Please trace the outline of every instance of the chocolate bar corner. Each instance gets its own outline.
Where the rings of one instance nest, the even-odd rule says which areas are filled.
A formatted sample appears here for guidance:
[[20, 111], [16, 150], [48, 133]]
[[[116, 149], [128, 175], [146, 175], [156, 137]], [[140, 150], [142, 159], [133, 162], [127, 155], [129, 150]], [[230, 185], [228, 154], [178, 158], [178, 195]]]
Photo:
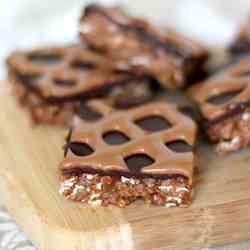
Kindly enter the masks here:
[[226, 153], [233, 152], [246, 147], [250, 144], [250, 73], [249, 69], [250, 63], [250, 59], [245, 58], [227, 68], [218, 74], [203, 82], [193, 91], [192, 96], [199, 106], [202, 115], [204, 119], [204, 128], [211, 142], [216, 144], [216, 150], [221, 153]]

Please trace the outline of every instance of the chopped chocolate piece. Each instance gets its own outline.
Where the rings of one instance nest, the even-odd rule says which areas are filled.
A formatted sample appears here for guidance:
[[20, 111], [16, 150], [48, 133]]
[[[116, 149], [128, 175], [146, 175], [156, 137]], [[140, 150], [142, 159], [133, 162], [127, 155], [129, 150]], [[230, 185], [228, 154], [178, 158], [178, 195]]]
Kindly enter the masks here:
[[177, 88], [184, 86], [194, 76], [201, 72], [208, 57], [208, 51], [197, 43], [173, 31], [167, 30], [161, 30], [143, 19], [131, 17], [127, 15], [117, 8], [109, 8], [92, 4], [87, 7], [81, 19], [80, 28], [80, 35], [82, 40], [94, 48], [109, 54], [109, 56], [115, 59], [118, 68], [125, 71], [129, 71], [142, 72], [158, 80], [164, 87]]
[[[196, 135], [196, 125], [190, 118], [180, 113], [174, 105], [158, 102], [153, 102], [127, 111], [115, 110], [98, 100], [94, 100], [88, 103], [93, 109], [102, 114], [101, 118], [89, 126], [89, 121], [75, 119], [71, 134], [67, 141], [66, 148], [69, 148], [60, 166], [62, 181], [60, 192], [66, 197], [75, 201], [87, 202], [92, 205], [115, 205], [121, 207], [127, 206], [139, 198], [143, 198], [146, 203], [170, 207], [175, 206], [188, 206], [191, 200], [192, 188], [192, 181], [194, 162], [193, 147]], [[145, 130], [135, 122], [153, 116], [170, 122], [171, 127], [160, 127], [160, 130]], [[152, 121], [157, 123], [158, 119]]]
[[[68, 125], [80, 101], [95, 97], [101, 97], [109, 95], [108, 100], [110, 99], [111, 105], [118, 106], [118, 104], [128, 107], [140, 104], [145, 102], [152, 98], [153, 94], [151, 87], [150, 89], [151, 80], [144, 76], [121, 72], [116, 71], [106, 57], [102, 55], [78, 45], [71, 45], [73, 46], [43, 48], [29, 51], [21, 51], [13, 53], [7, 60], [9, 71], [9, 77], [13, 85], [14, 92], [22, 104], [26, 106], [30, 109], [33, 120], [39, 123], [46, 123], [62, 125]], [[125, 95], [128, 90], [124, 89], [128, 83], [131, 90], [133, 85], [135, 90], [126, 103]], [[82, 110], [80, 115], [85, 116], [84, 112], [88, 113], [89, 119], [91, 119], [89, 111]], [[115, 92], [119, 88], [119, 94], [122, 98], [120, 103], [118, 96]]]
[[237, 63], [227, 68], [223, 71], [207, 80], [195, 87], [190, 91], [193, 98], [198, 104], [202, 115], [204, 119], [204, 127], [211, 142], [218, 144], [216, 148], [218, 152], [226, 153], [238, 150], [247, 146], [250, 144], [250, 74], [246, 73], [249, 69], [250, 63], [250, 59], [244, 58]]

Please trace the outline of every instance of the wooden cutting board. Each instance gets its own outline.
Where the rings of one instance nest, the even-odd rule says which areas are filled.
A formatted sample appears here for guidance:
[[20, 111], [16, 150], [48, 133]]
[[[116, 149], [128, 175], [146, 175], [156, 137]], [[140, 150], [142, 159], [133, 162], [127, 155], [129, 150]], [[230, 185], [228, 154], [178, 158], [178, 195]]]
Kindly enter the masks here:
[[250, 149], [224, 157], [215, 156], [208, 146], [202, 146], [199, 151], [200, 159], [199, 181], [196, 186], [196, 190], [193, 203], [189, 208], [174, 208], [150, 207], [140, 204], [136, 204], [124, 209], [119, 209], [114, 207], [104, 208], [92, 208], [85, 205], [74, 203], [66, 200], [58, 194], [58, 164], [62, 157], [62, 147], [66, 130], [46, 127], [31, 127], [27, 114], [18, 107], [15, 100], [6, 88], [0, 88], [0, 186], [1, 198], [10, 212], [36, 246], [41, 250], [97, 250], [111, 249], [116, 250], [151, 250], [162, 249], [167, 250], [184, 249], [199, 249], [204, 247], [230, 243], [241, 240], [250, 239]]

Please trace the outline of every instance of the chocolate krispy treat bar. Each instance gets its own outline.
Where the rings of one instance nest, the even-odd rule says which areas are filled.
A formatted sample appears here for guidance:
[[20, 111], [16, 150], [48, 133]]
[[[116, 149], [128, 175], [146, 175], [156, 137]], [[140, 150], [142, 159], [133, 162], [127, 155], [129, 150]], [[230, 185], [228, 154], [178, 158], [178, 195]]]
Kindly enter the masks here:
[[[107, 95], [109, 94], [111, 102], [118, 102], [118, 91], [120, 97], [124, 90], [123, 100], [123, 105], [127, 105], [124, 96], [127, 91], [126, 85], [130, 84], [129, 90], [134, 84], [139, 90], [133, 93], [138, 104], [149, 100], [152, 96], [152, 91], [150, 88], [150, 81], [143, 76], [136, 75], [114, 71], [110, 62], [104, 56], [78, 45], [62, 47], [50, 47], [27, 51], [14, 52], [7, 60], [9, 72], [9, 77], [13, 85], [14, 93], [22, 104], [28, 107], [32, 115], [33, 120], [38, 123], [45, 123], [62, 125], [66, 125], [70, 122], [79, 101], [85, 101], [89, 98]], [[128, 101], [128, 105], [133, 105], [132, 101], [133, 95]]]
[[121, 70], [128, 71], [142, 72], [155, 78], [164, 86], [170, 88], [178, 88], [183, 86], [191, 79], [201, 74], [208, 55], [207, 49], [181, 35], [169, 30], [161, 30], [143, 19], [131, 17], [127, 15], [118, 8], [109, 8], [93, 4], [86, 7], [80, 23], [80, 38], [90, 46], [109, 54], [109, 56], [115, 58], [117, 65]]
[[195, 87], [190, 91], [193, 98], [198, 104], [202, 115], [204, 119], [204, 127], [209, 139], [217, 145], [216, 148], [217, 152], [226, 153], [238, 150], [249, 145], [250, 141], [250, 63], [250, 59], [242, 59], [242, 60], [224, 70], [224, 71]]
[[68, 136], [65, 148], [65, 157], [60, 166], [61, 176], [61, 182], [60, 193], [69, 199], [94, 205], [100, 205], [105, 206], [112, 205], [124, 207], [141, 198], [147, 203], [169, 207], [184, 207], [190, 204], [192, 193], [192, 183], [194, 163], [193, 147], [195, 142], [196, 132], [196, 125], [191, 119], [179, 112], [174, 105], [161, 102], [155, 102], [125, 111], [116, 111], [98, 100], [87, 103], [94, 114], [90, 120], [90, 114], [81, 116], [74, 120], [74, 125]]
[[229, 52], [234, 56], [239, 56], [250, 53], [250, 23], [242, 26], [238, 34], [235, 39], [231, 44], [229, 48]]

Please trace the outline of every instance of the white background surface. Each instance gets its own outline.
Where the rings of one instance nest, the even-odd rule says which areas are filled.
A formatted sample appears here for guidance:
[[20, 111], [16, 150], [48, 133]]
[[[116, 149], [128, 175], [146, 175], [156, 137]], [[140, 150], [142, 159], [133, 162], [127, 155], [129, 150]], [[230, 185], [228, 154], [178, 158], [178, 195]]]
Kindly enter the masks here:
[[[18, 48], [48, 44], [69, 42], [77, 39], [77, 24], [81, 9], [84, 4], [92, 1], [76, 0], [1, 0], [0, 17], [0, 77], [4, 76], [3, 60], [11, 50]], [[166, 0], [101, 0], [105, 3], [123, 3], [130, 11], [140, 15], [144, 15], [150, 18], [159, 24], [174, 27], [179, 31], [200, 40], [209, 45], [216, 46], [224, 46], [231, 40], [240, 22], [245, 19], [250, 12], [250, 0], [244, 0]]]
[[[4, 60], [8, 53], [14, 49], [44, 45], [71, 42], [77, 40], [77, 24], [81, 9], [81, 7], [88, 1], [78, 0], [2, 0], [0, 10], [0, 79], [5, 79], [5, 73]], [[240, 23], [247, 19], [247, 16], [250, 12], [250, 0], [244, 0], [162, 0], [117, 0], [103, 0], [104, 3], [122, 3], [132, 12], [141, 15], [145, 15], [155, 22], [162, 25], [173, 27], [191, 37], [201, 41], [210, 46], [217, 47], [222, 47], [227, 45], [232, 39]], [[4, 210], [0, 210], [0, 250], [9, 250], [13, 249], [22, 250], [33, 250], [30, 244], [9, 216]], [[239, 245], [229, 246], [220, 248], [220, 250], [250, 250], [250, 243], [244, 242]]]

